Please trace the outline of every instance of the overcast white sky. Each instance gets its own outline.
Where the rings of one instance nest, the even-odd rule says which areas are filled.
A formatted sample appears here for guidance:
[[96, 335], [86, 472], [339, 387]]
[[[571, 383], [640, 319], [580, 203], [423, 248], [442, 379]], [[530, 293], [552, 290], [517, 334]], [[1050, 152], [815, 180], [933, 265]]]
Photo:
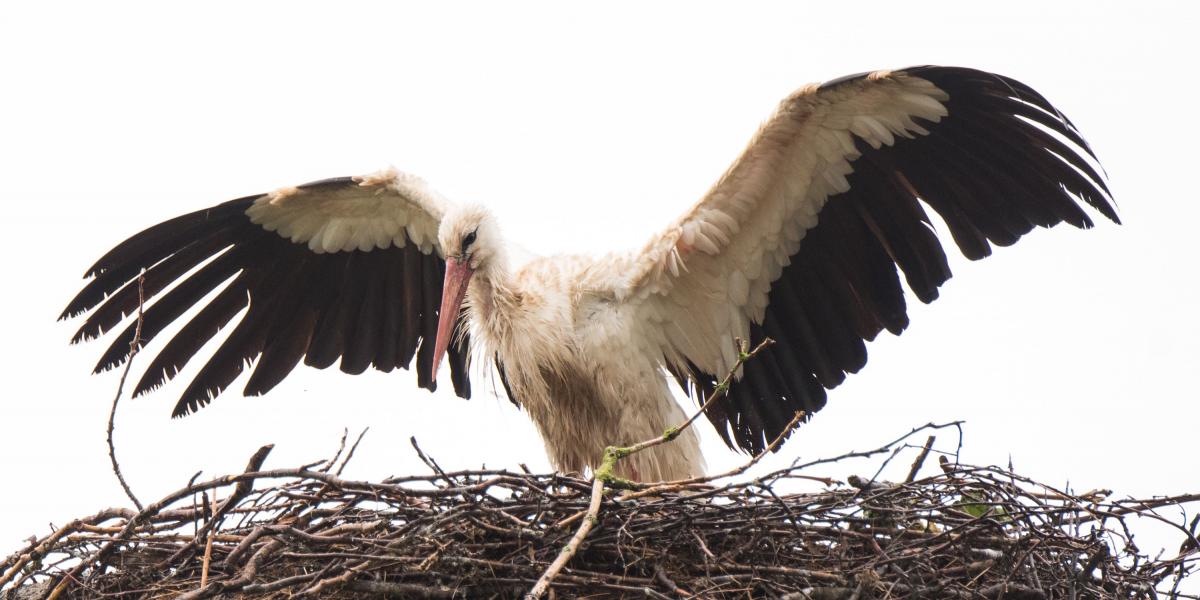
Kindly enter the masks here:
[[[861, 71], [928, 63], [969, 66], [1011, 75], [1039, 89], [1080, 127], [1109, 173], [1125, 225], [1041, 231], [979, 263], [951, 262], [956, 274], [934, 306], [913, 306], [910, 330], [872, 343], [867, 368], [831, 393], [830, 404], [766, 466], [871, 446], [927, 421], [967, 420], [964, 461], [1005, 463], [1046, 482], [1141, 496], [1200, 490], [1196, 364], [1200, 356], [1196, 163], [1196, 10], [1191, 3], [1138, 2], [1135, 10], [1043, 2], [908, 4], [816, 8], [810, 3], [604, 3], [604, 10], [544, 4], [338, 4], [209, 2], [189, 10], [164, 3], [8, 3], [0, 12], [0, 183], [4, 199], [3, 272], [0, 427], [0, 555], [54, 523], [126, 502], [109, 470], [103, 430], [117, 375], [88, 375], [105, 344], [66, 345], [78, 322], [54, 322], [91, 261], [126, 236], [164, 219], [242, 195], [331, 176], [365, 173], [389, 165], [421, 175], [450, 197], [492, 205], [509, 238], [536, 252], [597, 251], [635, 246], [690, 205], [725, 168], [779, 99], [798, 86]], [[330, 454], [344, 428], [372, 427], [347, 475], [368, 479], [421, 470], [407, 443], [412, 434], [446, 467], [549, 467], [527, 417], [481, 387], [472, 401], [419, 391], [408, 372], [354, 377], [302, 368], [266, 397], [245, 399], [233, 390], [193, 417], [171, 421], [170, 410], [195, 364], [171, 386], [121, 406], [117, 446], [128, 480], [145, 501], [180, 487], [198, 470], [214, 475], [238, 470], [260, 444], [276, 443], [269, 466], [295, 466]], [[709, 465], [726, 468], [744, 459], [722, 446], [704, 423]]]

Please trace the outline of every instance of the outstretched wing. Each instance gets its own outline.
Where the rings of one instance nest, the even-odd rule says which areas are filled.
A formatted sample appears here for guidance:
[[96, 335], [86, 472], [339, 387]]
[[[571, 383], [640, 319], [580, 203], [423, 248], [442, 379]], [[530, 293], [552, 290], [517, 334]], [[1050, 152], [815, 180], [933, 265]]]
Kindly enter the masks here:
[[[447, 205], [419, 179], [390, 170], [371, 175], [330, 179], [230, 201], [160, 223], [129, 238], [105, 254], [85, 273], [92, 281], [66, 306], [61, 319], [91, 312], [71, 342], [95, 338], [124, 321], [131, 321], [101, 357], [95, 372], [114, 368], [128, 359], [137, 319], [126, 319], [139, 308], [139, 287], [146, 300], [140, 342], [145, 345], [192, 307], [204, 305], [158, 352], [134, 390], [135, 396], [152, 390], [175, 376], [194, 355], [244, 308], [246, 313], [184, 391], [173, 411], [177, 417], [196, 410], [217, 396], [251, 363], [255, 367], [243, 393], [261, 395], [279, 383], [303, 359], [307, 365], [325, 369], [340, 359], [340, 370], [357, 375], [371, 365], [382, 371], [408, 367], [416, 354], [419, 386], [434, 391], [431, 371], [444, 265], [436, 234]], [[465, 345], [450, 348], [451, 380], [459, 397], [470, 397]]]
[[1091, 162], [1096, 158], [1073, 125], [1036, 91], [1010, 78], [970, 69], [925, 66], [853, 76], [802, 89], [787, 98], [731, 167], [695, 207], [623, 265], [628, 276], [617, 292], [638, 305], [645, 332], [656, 337], [668, 368], [692, 396], [709, 393], [736, 357], [735, 336], [755, 343], [768, 336], [778, 343], [748, 364], [725, 398], [707, 414], [728, 443], [755, 452], [781, 432], [797, 409], [811, 414], [825, 405], [826, 393], [867, 362], [865, 343], [884, 329], [898, 335], [909, 323], [897, 267], [919, 300], [931, 303], [950, 274], [944, 250], [924, 209], [931, 206], [944, 220], [956, 245], [971, 260], [989, 255], [992, 245], [1009, 245], [1034, 228], [1066, 222], [1083, 229], [1093, 224], [1079, 200], [1118, 222], [1107, 186]]

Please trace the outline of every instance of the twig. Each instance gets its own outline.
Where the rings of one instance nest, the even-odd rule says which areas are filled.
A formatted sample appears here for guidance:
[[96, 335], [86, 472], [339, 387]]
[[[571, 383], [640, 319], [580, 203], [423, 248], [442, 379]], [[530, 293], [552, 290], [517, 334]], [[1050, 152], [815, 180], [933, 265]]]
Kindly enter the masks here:
[[348, 429], [343, 427], [343, 432], [339, 442], [338, 448], [334, 455], [330, 458], [315, 462], [305, 466], [304, 468], [311, 468], [320, 465], [319, 470], [323, 472], [329, 472], [337, 462], [345, 448], [348, 437]]
[[647, 441], [634, 447], [633, 453], [645, 448], [636, 448], [640, 446], [648, 447], [669, 441], [676, 437], [702, 415], [716, 399], [726, 394], [738, 370], [748, 361], [758, 355], [761, 351], [775, 343], [772, 338], [766, 337], [755, 348], [749, 350], [749, 343], [743, 340], [736, 340], [739, 350], [738, 358], [709, 396], [701, 405], [699, 409], [694, 413], [681, 425], [665, 432], [662, 438]]
[[[215, 531], [210, 530], [206, 534], [206, 541], [202, 564], [202, 571], [200, 585], [201, 588], [205, 587], [208, 583]], [[206, 500], [206, 504], [208, 504], [207, 497], [207, 491], [204, 496]]]
[[602, 501], [605, 484], [601, 478], [594, 478], [588, 510], [579, 527], [573, 536], [526, 596], [526, 600], [537, 600], [544, 595], [553, 581], [571, 558], [575, 555], [583, 541], [598, 522], [598, 516]]
[[[805, 411], [797, 411], [789, 422], [770, 444], [746, 462], [739, 466], [718, 474], [702, 476], [689, 479], [670, 481], [657, 484], [623, 495], [621, 499], [632, 499], [654, 495], [669, 491], [675, 491], [691, 485], [706, 483], [743, 474], [776, 449], [784, 440], [790, 432], [805, 416]], [[834, 482], [826, 478], [796, 475], [797, 478], [816, 480], [829, 485]]]
[[350, 582], [348, 586], [351, 590], [382, 597], [407, 598], [453, 598], [463, 596], [452, 589], [444, 586], [426, 586], [411, 584], [367, 580]]
[[915, 459], [905, 480], [906, 484], [914, 481], [923, 463], [929, 454], [932, 447], [937, 437], [931, 434], [927, 439], [921, 451]]
[[410, 443], [421, 461], [425, 464], [432, 470], [439, 475], [450, 485], [454, 485], [454, 481], [446, 473], [434, 460], [426, 455], [420, 447], [414, 435], [410, 437]]
[[[643, 441], [628, 447], [618, 447], [610, 446], [605, 449], [601, 465], [595, 471], [595, 477], [617, 487], [634, 488], [636, 483], [617, 477], [613, 472], [616, 464], [623, 459], [645, 450], [674, 440], [706, 411], [711, 404], [726, 394], [738, 370], [749, 360], [774, 343], [771, 338], [765, 338], [750, 351], [748, 343], [740, 339], [736, 341], [739, 349], [738, 357], [726, 374], [697, 410], [681, 425], [667, 429], [662, 436]], [[796, 418], [783, 429], [783, 438], [800, 419]], [[759, 460], [757, 455], [751, 465]]]
[[144, 271], [138, 276], [138, 304], [134, 335], [129, 344], [130, 349], [113, 399], [107, 424], [107, 445], [112, 469], [125, 493], [139, 511], [145, 510], [143, 505], [135, 495], [125, 480], [116, 457], [114, 440], [115, 418], [119, 402], [123, 393], [123, 389], [134, 359], [140, 349], [142, 330], [144, 319], [144, 307], [145, 299], [144, 290], [145, 276]]
[[353, 456], [357, 448], [365, 435], [369, 431], [369, 427], [365, 427], [360, 433], [339, 466], [335, 472], [335, 475], [341, 476], [343, 471]]

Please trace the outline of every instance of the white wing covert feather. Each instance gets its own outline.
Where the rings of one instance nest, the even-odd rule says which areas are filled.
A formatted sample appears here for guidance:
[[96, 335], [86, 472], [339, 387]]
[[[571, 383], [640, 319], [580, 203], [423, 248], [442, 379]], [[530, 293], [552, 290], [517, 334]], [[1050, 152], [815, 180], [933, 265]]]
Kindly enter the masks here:
[[283, 188], [257, 198], [246, 211], [251, 221], [296, 243], [306, 244], [315, 253], [379, 250], [414, 242], [423, 253], [429, 254], [436, 247], [438, 227], [449, 202], [430, 188], [419, 177], [389, 169], [374, 174], [349, 178], [354, 185], [327, 186], [320, 182], [303, 186]]
[[[708, 372], [718, 372], [737, 360], [734, 338], [749, 339], [749, 321], [761, 322], [770, 285], [797, 250], [807, 231], [817, 225], [819, 213], [830, 196], [850, 190], [846, 177], [852, 170], [851, 161], [859, 155], [851, 136], [857, 136], [875, 148], [893, 144], [896, 138], [928, 134], [913, 118], [936, 122], [946, 115], [945, 93], [923, 78], [881, 74], [823, 90], [811, 85], [786, 98], [752, 140], [746, 150], [701, 201], [643, 250], [630, 292], [644, 295], [650, 312], [684, 310], [689, 318], [674, 321], [665, 333], [669, 345]], [[703, 327], [703, 345], [687, 344], [683, 324]]]

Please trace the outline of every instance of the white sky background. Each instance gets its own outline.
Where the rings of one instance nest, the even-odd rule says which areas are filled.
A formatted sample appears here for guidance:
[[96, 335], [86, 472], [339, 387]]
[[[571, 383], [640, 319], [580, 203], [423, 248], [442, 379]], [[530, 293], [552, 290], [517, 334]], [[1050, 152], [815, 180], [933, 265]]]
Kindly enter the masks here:
[[[4, 343], [0, 345], [0, 555], [55, 523], [127, 502], [110, 472], [103, 433], [118, 374], [88, 375], [108, 341], [72, 347], [65, 343], [80, 322], [55, 323], [57, 314], [83, 283], [78, 277], [102, 252], [145, 226], [228, 199], [330, 176], [365, 173], [389, 165], [421, 175], [448, 196], [491, 205], [510, 239], [538, 253], [633, 248], [692, 204], [727, 166], [781, 97], [806, 83], [863, 71], [927, 63], [970, 66], [1014, 76], [1041, 91], [1078, 125], [1108, 171], [1125, 226], [1099, 220], [1097, 229], [1040, 231], [978, 263], [951, 261], [956, 274], [932, 307], [910, 298], [913, 325], [900, 339], [885, 334], [871, 346], [868, 367], [831, 393], [828, 406], [763, 467], [871, 447], [926, 421], [966, 420], [965, 462], [1005, 464], [1049, 483], [1142, 496], [1200, 490], [1196, 364], [1200, 354], [1196, 170], [1196, 10], [1191, 3], [1139, 2], [1137, 11], [1041, 2], [959, 2], [820, 8], [801, 2], [746, 6], [605, 4], [606, 10], [506, 3], [420, 7], [341, 3], [337, 12], [305, 3], [209, 3], [190, 11], [157, 3], [10, 3], [0, 10], [0, 178], [4, 215], [0, 249]], [[239, 471], [257, 446], [277, 444], [267, 466], [294, 467], [331, 454], [343, 429], [371, 428], [347, 474], [361, 479], [424, 471], [407, 443], [412, 434], [444, 467], [549, 467], [526, 416], [478, 384], [473, 401], [418, 390], [410, 372], [351, 377], [302, 367], [265, 398], [240, 398], [244, 378], [206, 409], [184, 420], [170, 420], [170, 408], [196, 369], [197, 359], [171, 386], [120, 406], [118, 455], [133, 489], [147, 502], [181, 486], [199, 469], [211, 476]], [[705, 422], [706, 456], [714, 469], [745, 460], [722, 446]], [[135, 377], [150, 358], [138, 356]]]

